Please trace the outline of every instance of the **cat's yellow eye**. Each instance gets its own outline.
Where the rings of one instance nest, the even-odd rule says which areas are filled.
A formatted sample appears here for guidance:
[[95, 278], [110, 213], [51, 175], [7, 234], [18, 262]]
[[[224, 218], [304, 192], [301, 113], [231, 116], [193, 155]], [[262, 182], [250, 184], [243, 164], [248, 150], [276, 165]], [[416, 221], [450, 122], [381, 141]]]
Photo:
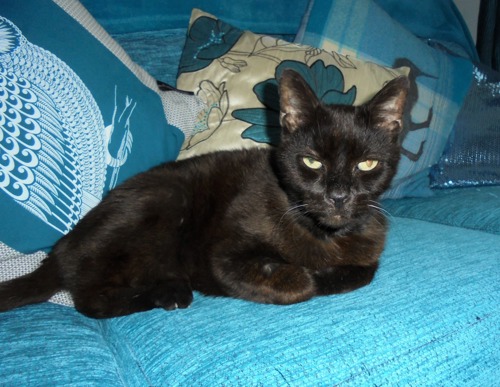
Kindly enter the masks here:
[[311, 157], [303, 157], [303, 159], [302, 159], [304, 163], [308, 168], [316, 170], [321, 168], [323, 165], [321, 162]]
[[376, 160], [365, 160], [367, 161], [360, 162], [357, 166], [359, 170], [364, 171], [370, 171], [374, 169], [378, 164], [378, 161]]

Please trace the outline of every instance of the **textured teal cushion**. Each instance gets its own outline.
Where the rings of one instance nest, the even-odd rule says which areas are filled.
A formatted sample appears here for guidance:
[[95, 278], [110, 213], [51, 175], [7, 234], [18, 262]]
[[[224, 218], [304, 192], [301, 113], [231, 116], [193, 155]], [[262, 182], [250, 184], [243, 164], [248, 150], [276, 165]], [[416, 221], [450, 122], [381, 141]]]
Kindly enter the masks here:
[[379, 272], [371, 285], [349, 294], [321, 298], [288, 307], [256, 304], [230, 299], [214, 299], [198, 296], [189, 310], [167, 313], [158, 310], [109, 321], [110, 333], [117, 336], [130, 350], [152, 385], [163, 385], [166, 379], [172, 385], [322, 385], [447, 385], [451, 379], [458, 385], [489, 385], [500, 378], [498, 328], [500, 322], [499, 297], [500, 259], [498, 252], [500, 237], [491, 234], [406, 219], [394, 218]]
[[83, 317], [71, 308], [46, 303], [46, 304], [20, 309], [0, 315], [0, 340], [2, 347], [0, 354], [0, 385], [8, 386], [123, 386], [122, 372], [108, 343], [104, 340], [101, 330], [101, 322]]
[[[406, 135], [403, 144], [402, 159], [391, 189], [387, 197], [395, 198], [409, 196], [431, 196], [429, 174], [429, 168], [438, 161], [444, 149], [472, 79], [472, 63], [427, 44], [391, 17], [373, 0], [315, 0], [299, 42], [349, 55], [388, 66], [407, 64], [412, 70], [410, 77], [415, 79], [417, 90], [416, 94], [411, 93], [408, 99], [411, 110], [411, 122], [405, 122]], [[414, 12], [408, 17], [410, 21], [417, 18], [421, 24], [431, 26], [436, 25], [436, 19], [427, 24], [427, 19], [436, 17], [432, 10], [454, 5], [450, 2], [440, 2], [425, 0], [414, 6], [419, 12]], [[393, 7], [396, 11], [400, 5], [394, 2]], [[453, 13], [449, 12], [446, 17], [453, 18]], [[445, 19], [441, 23], [453, 23], [454, 19], [450, 22]]]
[[434, 196], [427, 198], [409, 198], [394, 200], [385, 200], [383, 205], [386, 210], [392, 216], [416, 219], [458, 227], [484, 231], [500, 235], [500, 186], [484, 186], [486, 187], [434, 190]]
[[168, 123], [162, 100], [152, 78], [112, 52], [94, 36], [100, 34], [109, 39], [96, 23], [91, 25], [91, 34], [80, 22], [88, 24], [92, 18], [78, 2], [59, 0], [60, 5], [48, 0], [4, 0], [1, 7], [0, 64], [0, 211], [2, 218], [0, 229], [0, 241], [19, 251], [28, 252], [49, 248], [56, 240], [69, 231], [84, 214], [97, 203], [107, 191], [128, 177], [159, 163], [176, 158], [184, 137], [182, 131]]
[[233, 299], [204, 297], [197, 294], [191, 308], [169, 312], [157, 310], [109, 320], [95, 321], [77, 315], [72, 309], [46, 304], [0, 314], [0, 384], [19, 385], [46, 383], [60, 385], [71, 381], [89, 385], [99, 377], [99, 385], [181, 385], [185, 386], [250, 385], [435, 385], [488, 386], [500, 379], [500, 343], [498, 339], [500, 286], [499, 235], [402, 218], [393, 218], [387, 246], [374, 282], [365, 288], [347, 294], [320, 298], [290, 306], [261, 305]]

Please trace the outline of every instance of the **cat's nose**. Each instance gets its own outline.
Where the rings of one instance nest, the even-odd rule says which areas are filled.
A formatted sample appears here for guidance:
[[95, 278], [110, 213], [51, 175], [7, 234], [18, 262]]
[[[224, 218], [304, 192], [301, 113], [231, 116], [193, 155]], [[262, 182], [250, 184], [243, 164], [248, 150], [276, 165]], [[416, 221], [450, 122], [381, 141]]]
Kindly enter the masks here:
[[330, 194], [327, 200], [329, 203], [337, 208], [342, 208], [347, 201], [349, 196], [347, 193], [341, 192], [336, 192]]

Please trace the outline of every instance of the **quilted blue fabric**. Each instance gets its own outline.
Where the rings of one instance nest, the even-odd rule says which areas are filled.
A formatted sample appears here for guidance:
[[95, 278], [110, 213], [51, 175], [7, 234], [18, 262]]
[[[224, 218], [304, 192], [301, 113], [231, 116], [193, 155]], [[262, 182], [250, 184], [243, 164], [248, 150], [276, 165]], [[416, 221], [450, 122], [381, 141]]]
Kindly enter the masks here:
[[256, 304], [238, 300], [197, 296], [190, 309], [171, 312], [157, 310], [125, 317], [100, 321], [86, 319], [69, 308], [47, 304], [23, 308], [0, 315], [0, 341], [4, 345], [0, 355], [0, 385], [51, 384], [144, 386], [177, 385], [204, 386], [227, 385], [382, 385], [446, 385], [450, 383], [463, 386], [491, 385], [500, 378], [500, 344], [498, 337], [500, 322], [500, 256], [498, 252], [500, 235], [395, 217], [392, 221], [390, 234], [380, 269], [373, 283], [367, 287], [344, 295], [325, 297], [288, 307]]

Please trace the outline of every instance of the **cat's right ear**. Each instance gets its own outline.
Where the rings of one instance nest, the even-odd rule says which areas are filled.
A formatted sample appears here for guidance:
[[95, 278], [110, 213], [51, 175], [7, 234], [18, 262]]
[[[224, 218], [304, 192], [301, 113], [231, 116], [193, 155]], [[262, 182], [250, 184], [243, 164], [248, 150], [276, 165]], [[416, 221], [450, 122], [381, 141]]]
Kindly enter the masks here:
[[401, 131], [403, 123], [403, 116], [406, 102], [406, 98], [410, 87], [409, 81], [407, 77], [401, 76], [387, 83], [373, 98], [368, 104], [368, 109], [370, 112], [371, 124], [375, 127], [384, 129], [394, 133], [398, 133]]
[[307, 83], [296, 71], [286, 68], [283, 72], [279, 81], [280, 107], [280, 126], [290, 132], [293, 132], [304, 125], [308, 118], [315, 110], [320, 103], [314, 92]]

